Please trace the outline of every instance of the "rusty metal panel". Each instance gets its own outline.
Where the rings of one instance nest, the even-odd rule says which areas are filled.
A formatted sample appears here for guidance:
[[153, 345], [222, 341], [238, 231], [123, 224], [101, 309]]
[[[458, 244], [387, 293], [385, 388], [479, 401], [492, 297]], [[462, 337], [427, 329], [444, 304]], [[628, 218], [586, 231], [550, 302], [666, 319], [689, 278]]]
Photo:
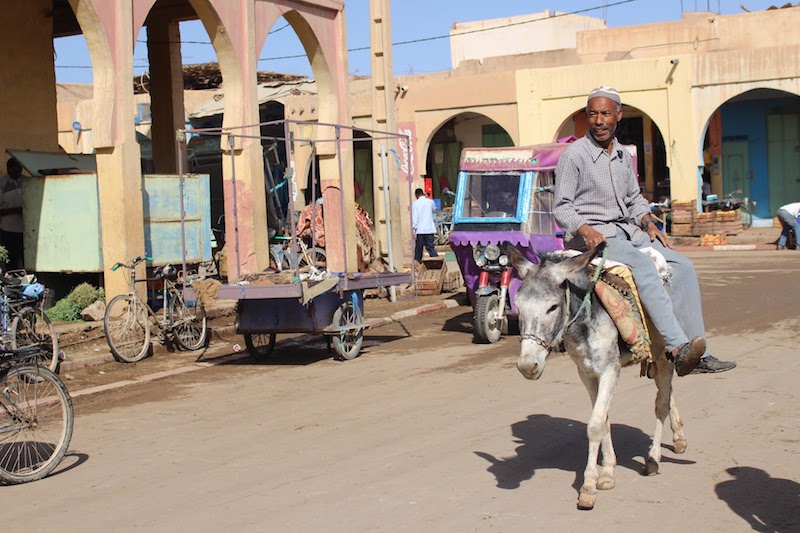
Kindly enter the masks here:
[[[181, 186], [179, 177], [175, 175], [144, 175], [143, 180], [143, 199], [145, 250], [147, 255], [153, 258], [152, 265], [179, 264], [182, 260], [181, 252], [183, 244], [180, 205]], [[211, 233], [209, 176], [205, 174], [192, 174], [185, 177], [183, 189], [184, 201], [184, 227], [186, 258], [187, 263], [196, 263], [211, 260]]]

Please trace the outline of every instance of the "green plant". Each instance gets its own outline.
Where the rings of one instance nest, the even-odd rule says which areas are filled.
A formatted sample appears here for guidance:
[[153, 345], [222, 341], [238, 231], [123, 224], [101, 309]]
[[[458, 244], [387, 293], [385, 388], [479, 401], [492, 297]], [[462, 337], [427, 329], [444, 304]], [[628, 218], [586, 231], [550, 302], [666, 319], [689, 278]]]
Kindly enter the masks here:
[[9, 258], [7, 250], [5, 247], [0, 245], [0, 262], [4, 262], [8, 261]]
[[105, 300], [104, 290], [101, 288], [97, 288], [87, 283], [82, 283], [74, 288], [66, 297], [60, 300], [52, 307], [44, 312], [54, 322], [61, 322], [82, 321], [80, 313], [87, 307], [96, 301], [101, 300]]

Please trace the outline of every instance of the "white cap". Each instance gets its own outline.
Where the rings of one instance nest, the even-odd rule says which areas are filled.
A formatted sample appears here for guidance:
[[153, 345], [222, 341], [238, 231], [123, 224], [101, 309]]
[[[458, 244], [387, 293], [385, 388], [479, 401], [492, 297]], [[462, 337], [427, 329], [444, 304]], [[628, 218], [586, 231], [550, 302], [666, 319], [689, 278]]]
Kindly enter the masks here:
[[604, 86], [600, 86], [593, 89], [589, 94], [587, 99], [587, 103], [594, 98], [600, 97], [604, 97], [610, 99], [616, 103], [621, 105], [621, 99], [618, 91], [611, 87]]

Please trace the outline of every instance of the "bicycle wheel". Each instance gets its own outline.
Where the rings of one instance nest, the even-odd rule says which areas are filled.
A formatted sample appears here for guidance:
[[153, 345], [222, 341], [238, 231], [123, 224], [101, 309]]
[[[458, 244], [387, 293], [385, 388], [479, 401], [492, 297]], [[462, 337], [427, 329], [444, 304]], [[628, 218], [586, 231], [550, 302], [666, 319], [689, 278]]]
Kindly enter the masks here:
[[133, 295], [118, 295], [112, 299], [106, 309], [104, 320], [104, 333], [108, 344], [115, 359], [121, 362], [126, 362], [130, 363], [139, 361], [147, 355], [150, 345], [150, 328], [148, 312], [145, 306]]
[[174, 337], [179, 346], [185, 350], [192, 351], [200, 349], [205, 345], [207, 333], [207, 317], [202, 303], [198, 300], [186, 303], [177, 292], [172, 292], [169, 313]]
[[740, 214], [742, 222], [742, 226], [744, 230], [746, 230], [752, 227], [753, 220], [749, 205], [743, 204], [740, 208]]
[[68, 448], [73, 430], [74, 413], [70, 396], [62, 381], [51, 371], [45, 367], [33, 365], [23, 365], [9, 369], [0, 380], [0, 481], [6, 484], [17, 484], [42, 479], [53, 471], [63, 458]]
[[59, 349], [57, 333], [53, 324], [40, 307], [26, 306], [16, 312], [11, 327], [11, 348], [15, 350], [28, 346], [36, 346], [42, 349], [41, 364], [54, 372], [58, 372], [59, 358]]
[[249, 354], [258, 360], [262, 360], [271, 356], [276, 342], [276, 333], [252, 334], [244, 334], [245, 344]]
[[302, 269], [312, 264], [319, 270], [325, 270], [327, 267], [327, 259], [325, 249], [317, 247], [313, 247], [308, 249], [306, 253], [301, 253], [299, 256], [299, 268]]

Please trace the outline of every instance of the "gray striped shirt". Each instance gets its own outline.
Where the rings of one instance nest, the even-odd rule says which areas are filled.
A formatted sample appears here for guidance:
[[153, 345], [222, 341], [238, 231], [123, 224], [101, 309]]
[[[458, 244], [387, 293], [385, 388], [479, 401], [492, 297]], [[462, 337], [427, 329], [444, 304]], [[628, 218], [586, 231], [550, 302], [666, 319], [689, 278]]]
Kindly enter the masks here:
[[[650, 212], [649, 202], [641, 195], [639, 184], [633, 169], [631, 154], [614, 137], [612, 153], [599, 146], [588, 131], [584, 137], [574, 142], [562, 155], [556, 168], [555, 201], [554, 215], [558, 224], [565, 232], [565, 241], [569, 243], [582, 225], [588, 224], [607, 238], [616, 237], [618, 227], [627, 233], [630, 239], [636, 241], [643, 235], [640, 226], [642, 217]], [[571, 247], [583, 246], [580, 238], [570, 244]]]

